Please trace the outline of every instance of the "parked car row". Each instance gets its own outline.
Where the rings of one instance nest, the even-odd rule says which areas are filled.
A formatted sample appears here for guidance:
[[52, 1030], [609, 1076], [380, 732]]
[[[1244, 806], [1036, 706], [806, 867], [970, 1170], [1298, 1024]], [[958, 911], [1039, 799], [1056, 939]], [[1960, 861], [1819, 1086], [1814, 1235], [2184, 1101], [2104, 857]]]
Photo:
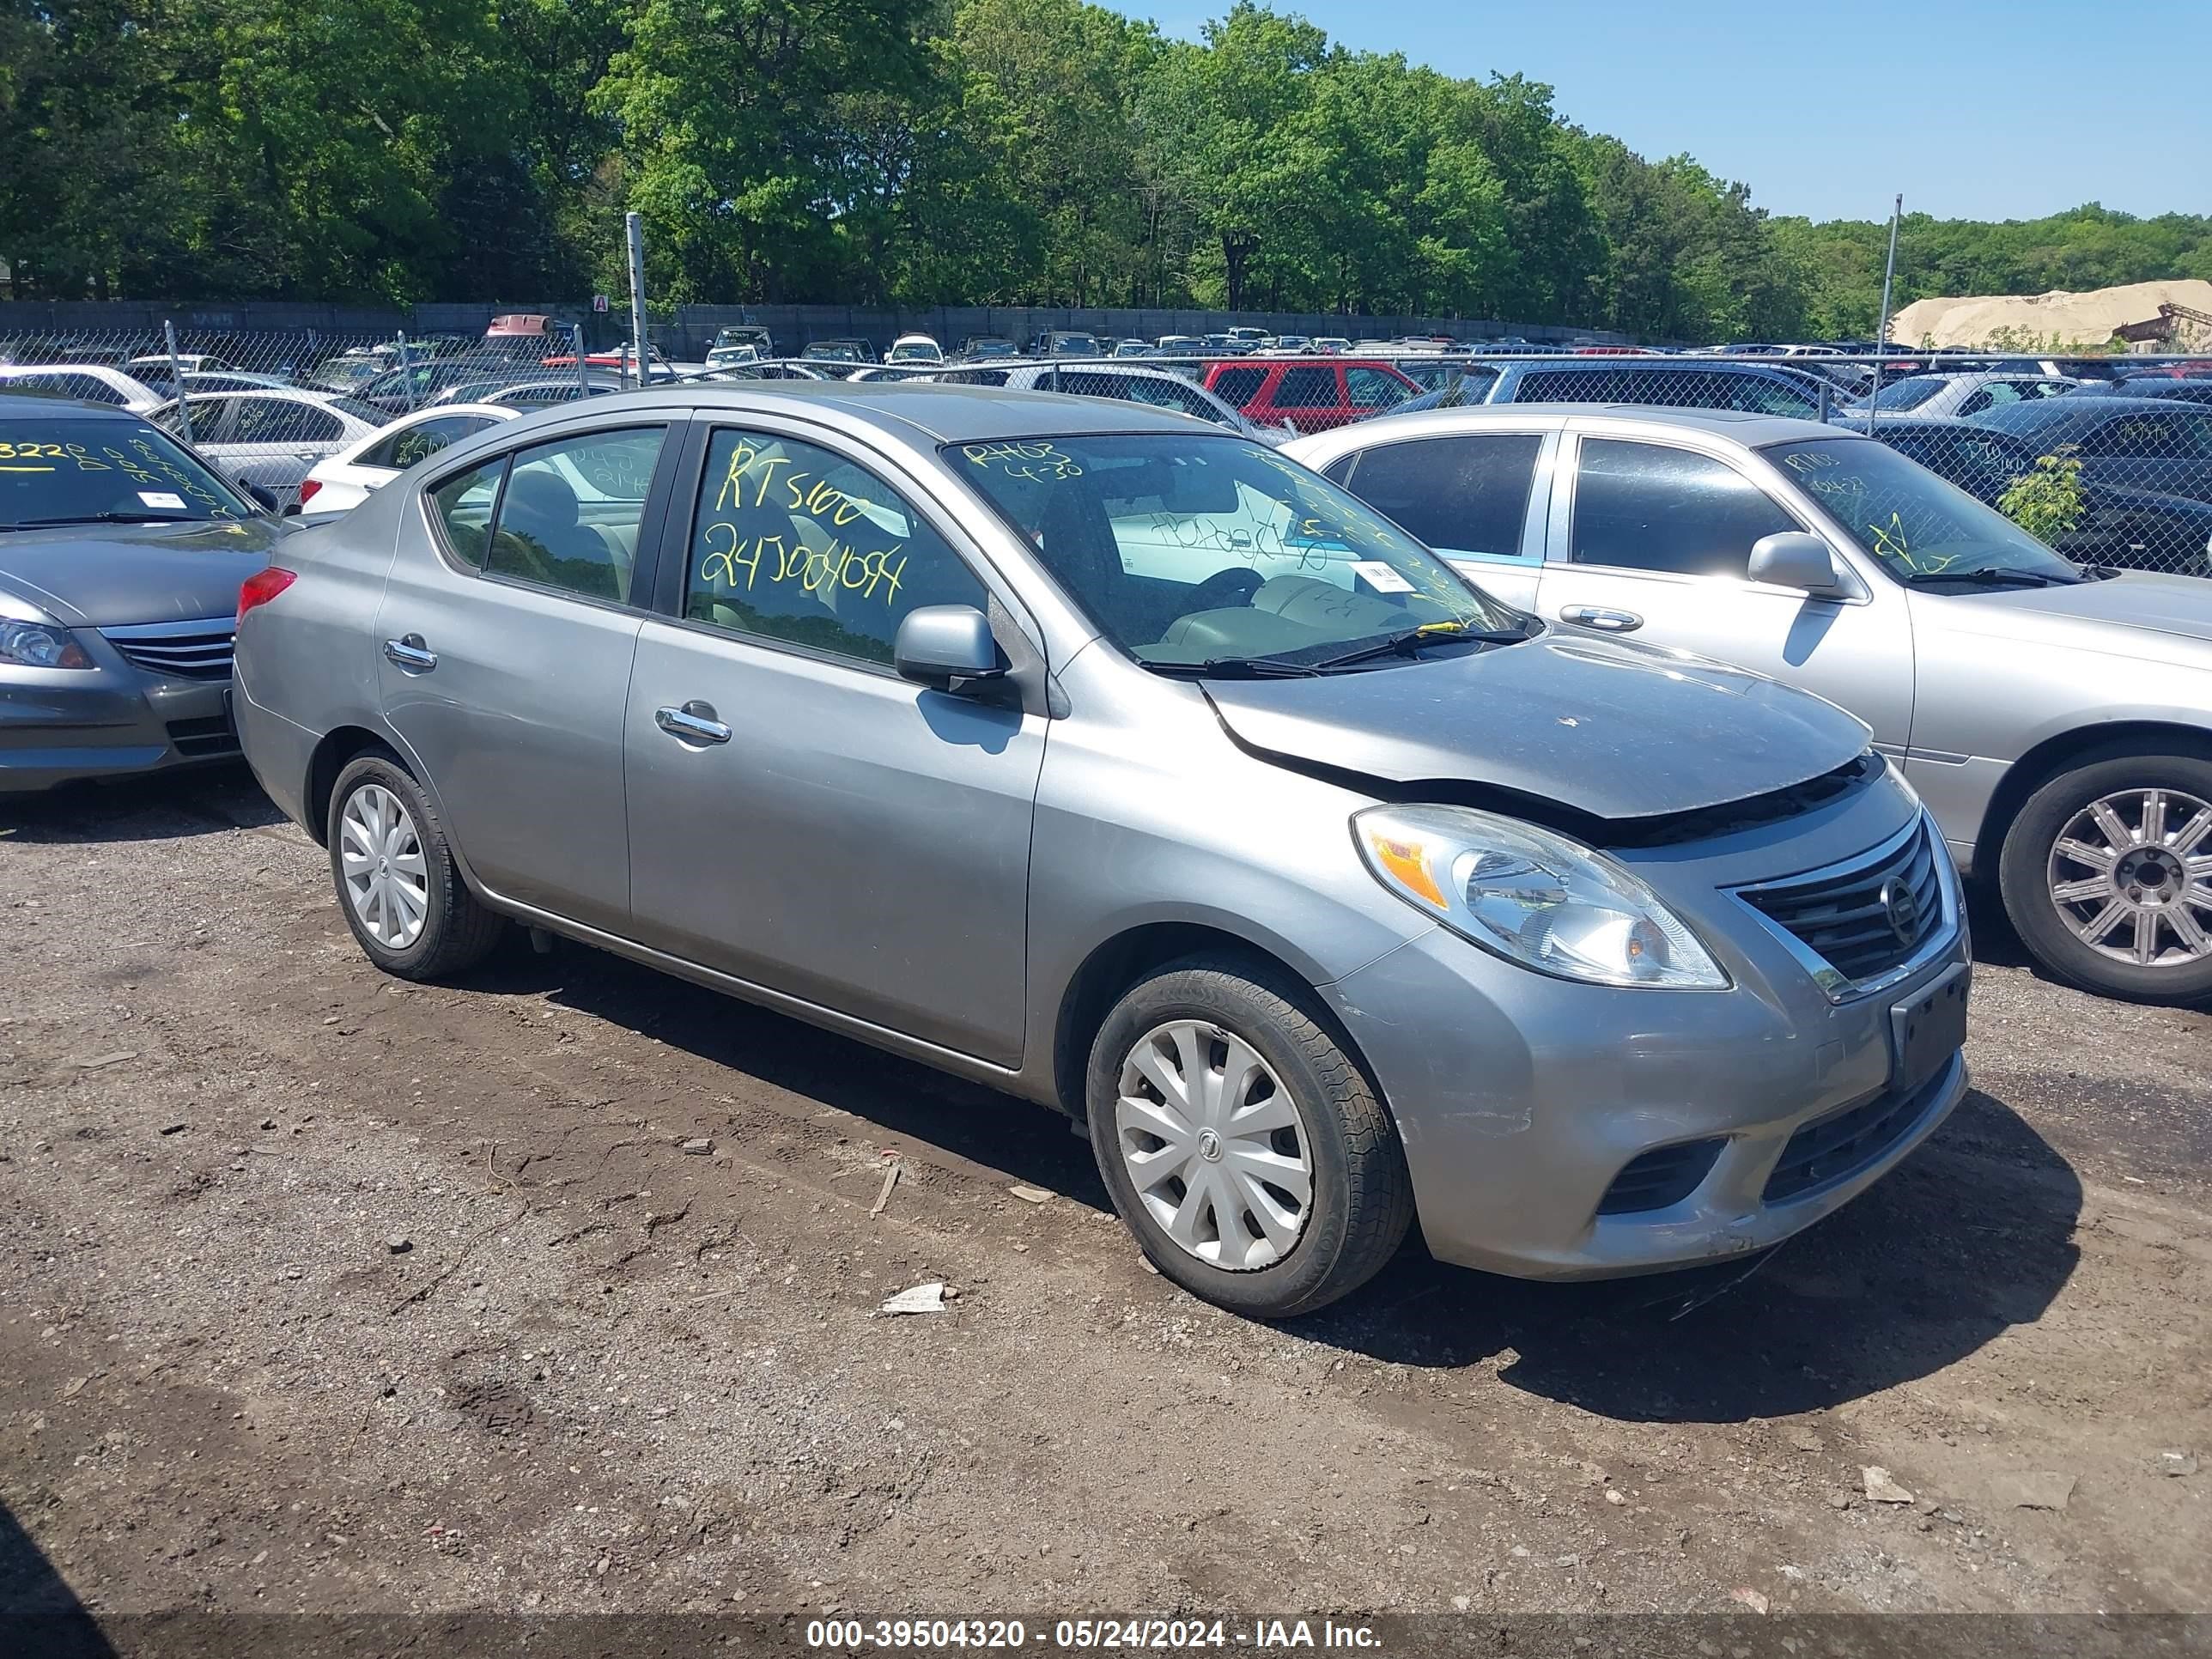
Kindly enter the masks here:
[[[1629, 360], [1474, 364], [1430, 392], [1389, 358], [1244, 355], [1197, 360], [1194, 379], [1121, 358], [853, 367], [891, 381], [795, 379], [756, 352], [681, 386], [588, 395], [530, 411], [494, 398], [385, 411], [302, 390], [185, 391], [191, 448], [149, 412], [0, 392], [0, 788], [188, 764], [242, 750], [273, 799], [327, 849], [339, 913], [373, 963], [407, 979], [459, 973], [520, 925], [613, 951], [1067, 1112], [1089, 1137], [1112, 1201], [1159, 1270], [1199, 1295], [1265, 1318], [1315, 1309], [1364, 1283], [1415, 1223], [1442, 1260], [1533, 1277], [1605, 1276], [1729, 1258], [1784, 1240], [1863, 1190], [1932, 1133], [1961, 1095], [1970, 969], [1965, 883], [1986, 883], [2048, 971], [2103, 994], [2171, 1003], [2212, 997], [2212, 584], [2071, 562], [1990, 509], [2057, 410], [2205, 416], [2186, 401], [2039, 395], [1963, 418], [1823, 424], [1772, 389], [1802, 387], [1769, 363], [1676, 365], [1752, 407], [1691, 409], [1560, 399]], [[234, 485], [239, 438], [301, 410], [340, 422], [289, 441], [307, 515], [286, 521]], [[1916, 463], [1902, 434], [1982, 434], [1983, 489], [1955, 489]], [[2102, 546], [2148, 507], [2084, 466]]]

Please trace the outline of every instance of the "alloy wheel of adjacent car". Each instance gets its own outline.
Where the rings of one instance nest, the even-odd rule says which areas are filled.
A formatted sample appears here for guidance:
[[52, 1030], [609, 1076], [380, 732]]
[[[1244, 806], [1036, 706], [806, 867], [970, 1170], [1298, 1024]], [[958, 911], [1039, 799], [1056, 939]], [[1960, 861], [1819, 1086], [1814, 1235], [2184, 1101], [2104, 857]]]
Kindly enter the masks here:
[[2073, 984], [2100, 994], [2146, 1001], [2189, 1003], [2212, 996], [2212, 758], [2108, 753], [2090, 758], [2034, 792], [2011, 825], [2000, 855], [1999, 883], [2007, 911], [2023, 941], [2042, 965]]
[[2212, 958], [2212, 805], [2185, 792], [2153, 787], [2108, 794], [2081, 808], [2062, 830], [2050, 854], [2047, 877], [2051, 898], [2063, 920], [2087, 945], [2114, 959], [2145, 966], [2185, 965]]
[[1115, 1146], [1141, 1202], [1177, 1246], [1210, 1265], [1231, 1271], [1252, 1271], [1274, 1264], [1295, 1248], [1310, 1212], [1313, 1173], [1304, 1119], [1290, 1093], [1250, 1044], [1212, 1022], [1183, 1019], [1158, 1026], [1138, 1040], [1123, 1060], [1115, 1106]]
[[1352, 1291], [1382, 1269], [1404, 1238], [1413, 1214], [1410, 1178], [1395, 1123], [1317, 998], [1271, 963], [1203, 955], [1167, 965], [1127, 990], [1105, 1018], [1093, 1042], [1086, 1077], [1086, 1107], [1093, 1151], [1114, 1205], [1160, 1273], [1195, 1293], [1246, 1316], [1281, 1319], [1316, 1310]]

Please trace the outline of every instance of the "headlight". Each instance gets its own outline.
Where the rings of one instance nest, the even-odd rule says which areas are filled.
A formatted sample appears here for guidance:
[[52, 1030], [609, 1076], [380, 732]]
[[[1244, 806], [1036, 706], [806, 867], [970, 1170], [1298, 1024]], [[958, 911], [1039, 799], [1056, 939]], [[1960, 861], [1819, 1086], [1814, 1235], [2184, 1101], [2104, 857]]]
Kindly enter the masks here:
[[1638, 878], [1603, 856], [1550, 831], [1478, 811], [1444, 805], [1370, 808], [1352, 818], [1353, 835], [1371, 871], [1385, 886], [1479, 946], [1523, 966], [1558, 977], [1608, 986], [1688, 989], [1725, 989], [1730, 982], [1692, 933]]
[[94, 665], [68, 632], [42, 624], [0, 620], [0, 664], [40, 668], [66, 669], [90, 669]]

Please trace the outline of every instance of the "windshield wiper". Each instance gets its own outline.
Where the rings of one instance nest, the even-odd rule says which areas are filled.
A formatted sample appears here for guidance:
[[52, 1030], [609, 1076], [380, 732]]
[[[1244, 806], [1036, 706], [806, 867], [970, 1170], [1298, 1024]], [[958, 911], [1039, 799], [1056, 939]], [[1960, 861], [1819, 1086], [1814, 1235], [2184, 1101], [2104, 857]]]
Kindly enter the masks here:
[[1962, 571], [1936, 571], [1912, 572], [1901, 577], [1907, 586], [1931, 586], [1946, 583], [1960, 583], [1982, 586], [1996, 586], [2018, 584], [2038, 587], [2075, 584], [2074, 580], [2028, 570], [1996, 568], [1980, 568]]
[[1471, 642], [1501, 645], [1522, 642], [1529, 636], [1522, 629], [1476, 630], [1462, 624], [1448, 623], [1426, 624], [1384, 637], [1374, 643], [1337, 656], [1324, 659], [1311, 665], [1316, 670], [1326, 671], [1393, 655], [1413, 658], [1424, 645]]
[[1144, 660], [1141, 665], [1155, 672], [1178, 678], [1313, 678], [1319, 671], [1317, 667], [1266, 658], [1230, 657], [1209, 659], [1199, 663]]
[[192, 521], [162, 520], [143, 515], [107, 511], [96, 514], [44, 518], [17, 521], [5, 527], [12, 529], [64, 526], [75, 525], [100, 523], [161, 523]]

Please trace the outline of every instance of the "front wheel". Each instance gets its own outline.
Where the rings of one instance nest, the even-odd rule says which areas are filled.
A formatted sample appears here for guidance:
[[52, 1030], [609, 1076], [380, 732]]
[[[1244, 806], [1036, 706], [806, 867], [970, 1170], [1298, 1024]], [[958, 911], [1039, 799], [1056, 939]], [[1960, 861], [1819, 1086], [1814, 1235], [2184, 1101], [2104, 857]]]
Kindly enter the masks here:
[[1276, 1320], [1316, 1310], [1355, 1290], [1378, 1272], [1401, 1243], [1413, 1216], [1410, 1181], [1397, 1132], [1367, 1078], [1314, 1012], [1310, 992], [1236, 961], [1197, 957], [1169, 966], [1131, 989], [1109, 1014], [1094, 1042], [1087, 1074], [1087, 1106], [1092, 1148], [1116, 1209], [1161, 1273], [1204, 1298], [1248, 1316]]
[[2000, 856], [2000, 886], [2008, 916], [2037, 961], [2059, 978], [2097, 994], [2145, 1002], [2189, 1003], [2212, 997], [2212, 761], [2187, 756], [2131, 754], [2090, 760], [2045, 784], [2029, 799], [2008, 830]]

